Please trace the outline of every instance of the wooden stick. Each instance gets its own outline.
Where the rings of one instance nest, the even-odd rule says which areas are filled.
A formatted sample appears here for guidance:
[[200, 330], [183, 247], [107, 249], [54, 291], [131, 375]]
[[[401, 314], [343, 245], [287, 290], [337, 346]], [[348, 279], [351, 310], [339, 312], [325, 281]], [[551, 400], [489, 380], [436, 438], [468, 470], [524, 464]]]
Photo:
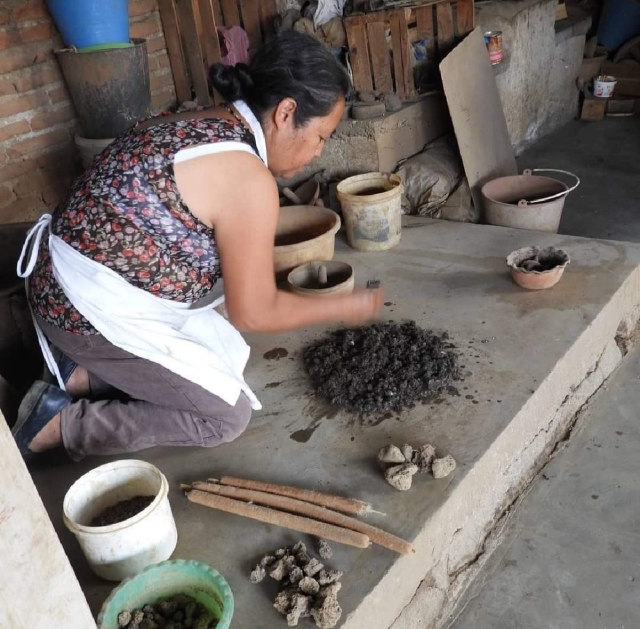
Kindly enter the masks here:
[[292, 498], [264, 492], [205, 482], [196, 482], [190, 487], [196, 490], [263, 505], [311, 518], [365, 534], [369, 537], [370, 541], [376, 544], [402, 554], [408, 554], [416, 552], [410, 543], [402, 539], [373, 526], [329, 509]]
[[273, 509], [255, 505], [194, 489], [185, 494], [189, 500], [198, 504], [260, 521], [340, 543], [360, 548], [366, 548], [371, 544], [367, 535], [307, 518], [301, 517]]
[[226, 476], [219, 480], [211, 479], [208, 480], [224, 485], [228, 485], [246, 489], [251, 489], [293, 498], [332, 509], [343, 513], [359, 515], [369, 512], [373, 509], [370, 504], [357, 500], [326, 494], [312, 490], [308, 490], [282, 485]]

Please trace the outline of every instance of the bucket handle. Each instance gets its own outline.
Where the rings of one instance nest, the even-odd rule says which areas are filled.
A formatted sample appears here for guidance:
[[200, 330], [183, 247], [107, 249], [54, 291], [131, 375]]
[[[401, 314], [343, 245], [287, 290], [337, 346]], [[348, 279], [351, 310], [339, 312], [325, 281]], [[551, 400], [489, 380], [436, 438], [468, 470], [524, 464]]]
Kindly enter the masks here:
[[526, 169], [523, 171], [523, 175], [531, 175], [537, 172], [550, 172], [561, 173], [575, 178], [576, 182], [573, 186], [562, 192], [546, 197], [532, 201], [521, 200], [518, 202], [518, 206], [522, 206], [540, 203], [552, 200], [567, 195], [578, 187], [581, 182], [578, 176], [568, 171], [558, 169], [540, 168], [536, 168], [534, 169]]

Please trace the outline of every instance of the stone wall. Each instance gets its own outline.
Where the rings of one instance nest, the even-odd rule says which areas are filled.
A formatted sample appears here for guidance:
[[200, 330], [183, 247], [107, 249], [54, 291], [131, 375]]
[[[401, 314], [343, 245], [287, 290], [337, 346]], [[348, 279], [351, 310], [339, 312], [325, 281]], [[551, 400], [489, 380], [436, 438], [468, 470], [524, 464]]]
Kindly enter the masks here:
[[576, 116], [578, 111], [578, 91], [575, 81], [582, 61], [586, 31], [590, 22], [585, 23], [586, 28], [570, 31], [567, 36], [556, 32], [555, 15], [557, 0], [521, 0], [482, 4], [476, 8], [476, 23], [485, 30], [501, 30], [503, 34], [503, 47], [505, 59], [502, 65], [495, 67], [497, 82], [512, 143], [518, 154], [538, 139], [565, 124]]
[[[73, 138], [78, 126], [74, 110], [53, 50], [62, 47], [62, 42], [47, 9], [45, 0], [3, 0], [0, 4], [0, 224], [31, 220], [53, 207], [68, 192], [71, 181], [79, 172], [80, 166]], [[131, 37], [147, 38], [153, 106], [162, 109], [175, 101], [175, 93], [156, 0], [130, 0]]]

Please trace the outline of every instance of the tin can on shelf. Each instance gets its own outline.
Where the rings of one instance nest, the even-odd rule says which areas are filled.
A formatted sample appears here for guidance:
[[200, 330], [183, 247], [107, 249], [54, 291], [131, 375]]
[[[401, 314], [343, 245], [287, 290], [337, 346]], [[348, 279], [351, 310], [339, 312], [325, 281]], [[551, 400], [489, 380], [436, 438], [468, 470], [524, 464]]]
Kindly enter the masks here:
[[489, 31], [484, 33], [484, 39], [489, 54], [489, 58], [492, 65], [497, 65], [503, 61], [502, 32], [500, 31]]

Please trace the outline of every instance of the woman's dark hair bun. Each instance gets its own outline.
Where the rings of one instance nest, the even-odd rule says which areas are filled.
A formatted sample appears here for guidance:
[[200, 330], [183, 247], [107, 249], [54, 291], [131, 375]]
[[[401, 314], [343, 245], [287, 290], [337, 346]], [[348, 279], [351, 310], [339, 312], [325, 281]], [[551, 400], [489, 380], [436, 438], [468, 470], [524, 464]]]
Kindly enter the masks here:
[[239, 63], [234, 66], [228, 66], [221, 63], [216, 63], [211, 66], [209, 72], [210, 81], [212, 85], [219, 93], [226, 102], [231, 102], [239, 100], [247, 100], [250, 96], [253, 86], [253, 81], [248, 66], [244, 64]]

